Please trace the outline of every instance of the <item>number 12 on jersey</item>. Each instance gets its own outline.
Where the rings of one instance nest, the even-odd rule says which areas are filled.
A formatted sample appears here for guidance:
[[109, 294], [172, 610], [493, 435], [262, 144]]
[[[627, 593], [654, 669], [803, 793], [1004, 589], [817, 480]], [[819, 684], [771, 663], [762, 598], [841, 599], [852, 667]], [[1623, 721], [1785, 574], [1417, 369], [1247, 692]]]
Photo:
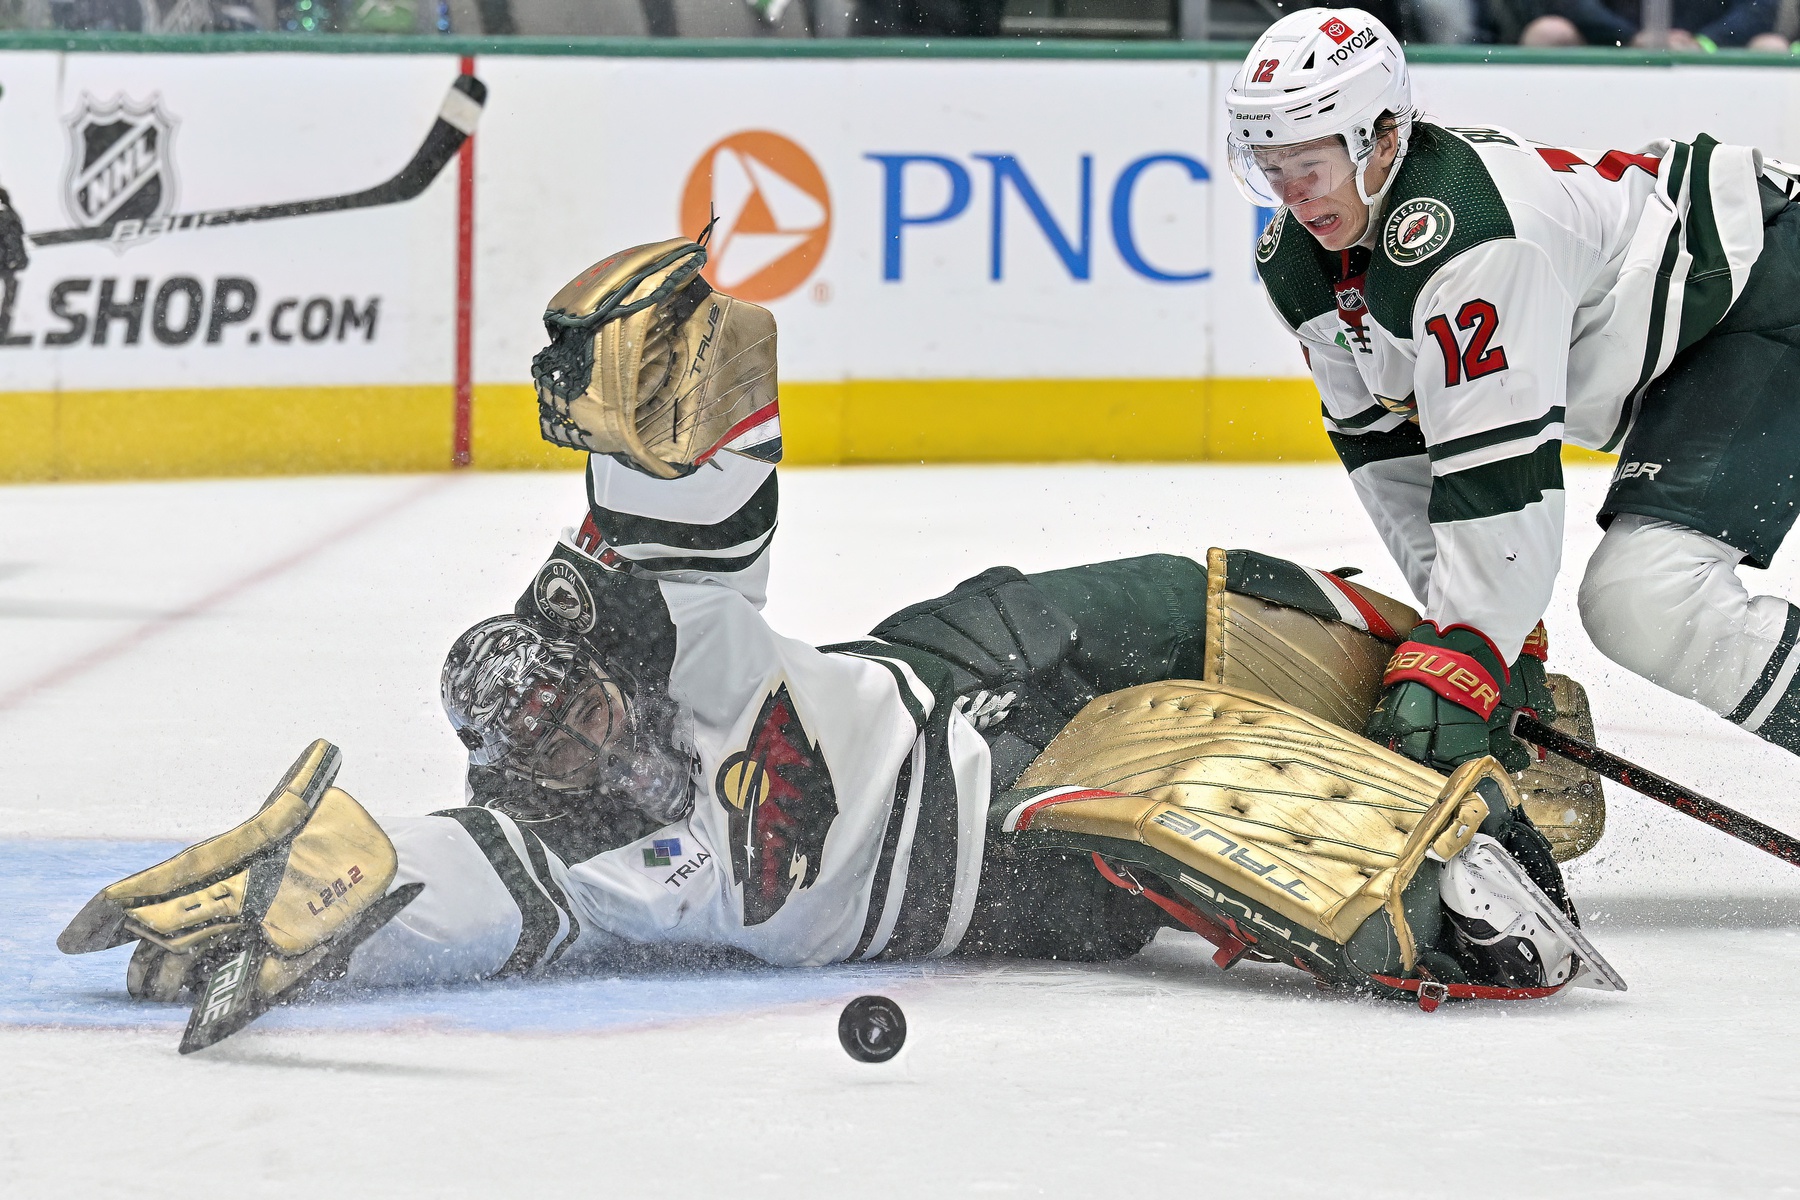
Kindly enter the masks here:
[[1437, 341], [1444, 358], [1446, 388], [1506, 370], [1508, 365], [1504, 348], [1490, 345], [1499, 323], [1498, 311], [1491, 302], [1481, 299], [1466, 302], [1457, 313], [1456, 328], [1465, 331], [1472, 331], [1465, 345], [1460, 344], [1448, 318], [1441, 314], [1433, 316], [1425, 324], [1426, 331]]

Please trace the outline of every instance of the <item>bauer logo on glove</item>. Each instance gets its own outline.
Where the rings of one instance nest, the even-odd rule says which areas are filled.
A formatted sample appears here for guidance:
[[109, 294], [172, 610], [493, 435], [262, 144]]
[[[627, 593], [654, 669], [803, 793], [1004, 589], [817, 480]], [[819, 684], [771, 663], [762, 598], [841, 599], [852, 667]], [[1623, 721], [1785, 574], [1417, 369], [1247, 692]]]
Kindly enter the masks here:
[[1471, 656], [1440, 648], [1427, 647], [1408, 641], [1392, 656], [1384, 673], [1384, 684], [1390, 686], [1402, 680], [1414, 680], [1424, 683], [1438, 694], [1457, 701], [1486, 719], [1500, 701], [1500, 693], [1490, 674]]

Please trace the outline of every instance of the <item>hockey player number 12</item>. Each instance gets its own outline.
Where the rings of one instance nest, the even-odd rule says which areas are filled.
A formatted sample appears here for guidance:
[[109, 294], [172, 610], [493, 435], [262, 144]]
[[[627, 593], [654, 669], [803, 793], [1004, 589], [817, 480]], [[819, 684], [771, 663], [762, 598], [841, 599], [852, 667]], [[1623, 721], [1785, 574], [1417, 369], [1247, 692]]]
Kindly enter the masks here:
[[1465, 303], [1457, 314], [1457, 328], [1472, 333], [1465, 347], [1460, 345], [1447, 317], [1441, 313], [1427, 320], [1425, 328], [1437, 341], [1444, 358], [1446, 388], [1505, 370], [1508, 366], [1504, 348], [1489, 345], [1498, 327], [1499, 318], [1495, 306], [1486, 300], [1478, 299]]

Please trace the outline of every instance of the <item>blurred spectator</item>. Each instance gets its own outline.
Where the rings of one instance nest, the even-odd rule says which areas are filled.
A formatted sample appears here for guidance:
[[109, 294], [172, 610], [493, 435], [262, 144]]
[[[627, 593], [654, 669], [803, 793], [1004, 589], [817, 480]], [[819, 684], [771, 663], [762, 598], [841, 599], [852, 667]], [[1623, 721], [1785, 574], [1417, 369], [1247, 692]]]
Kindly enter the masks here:
[[[1638, 0], [1487, 0], [1486, 16], [1492, 21], [1492, 40], [1536, 47], [1611, 46], [1643, 46], [1649, 44], [1640, 24], [1641, 10]], [[1786, 53], [1790, 38], [1775, 30], [1782, 0], [1672, 0], [1668, 48], [1676, 50], [1708, 50], [1727, 46]]]
[[249, 31], [268, 27], [253, 0], [51, 0], [49, 7], [50, 22], [58, 29], [76, 30], [176, 33]]
[[516, 26], [512, 13], [510, 0], [478, 0], [477, 6], [482, 32], [491, 35], [509, 35], [516, 32]]
[[858, 0], [851, 16], [850, 31], [855, 36], [939, 36], [994, 37], [999, 35], [1006, 0]]
[[1465, 44], [1479, 39], [1479, 9], [1476, 0], [1403, 0], [1401, 28], [1407, 41], [1446, 44]]

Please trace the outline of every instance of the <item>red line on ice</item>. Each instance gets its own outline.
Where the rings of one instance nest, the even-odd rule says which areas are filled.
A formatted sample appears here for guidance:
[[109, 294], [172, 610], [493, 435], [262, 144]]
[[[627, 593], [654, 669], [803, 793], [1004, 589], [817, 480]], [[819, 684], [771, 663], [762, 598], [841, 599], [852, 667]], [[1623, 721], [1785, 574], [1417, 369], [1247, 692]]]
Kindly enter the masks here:
[[17, 708], [45, 692], [84, 675], [137, 647], [179, 622], [192, 619], [249, 590], [283, 574], [332, 545], [359, 534], [416, 503], [451, 482], [451, 477], [438, 477], [427, 482], [391, 503], [387, 501], [314, 539], [286, 555], [224, 585], [177, 610], [148, 620], [114, 639], [51, 668], [0, 695], [0, 714]]

